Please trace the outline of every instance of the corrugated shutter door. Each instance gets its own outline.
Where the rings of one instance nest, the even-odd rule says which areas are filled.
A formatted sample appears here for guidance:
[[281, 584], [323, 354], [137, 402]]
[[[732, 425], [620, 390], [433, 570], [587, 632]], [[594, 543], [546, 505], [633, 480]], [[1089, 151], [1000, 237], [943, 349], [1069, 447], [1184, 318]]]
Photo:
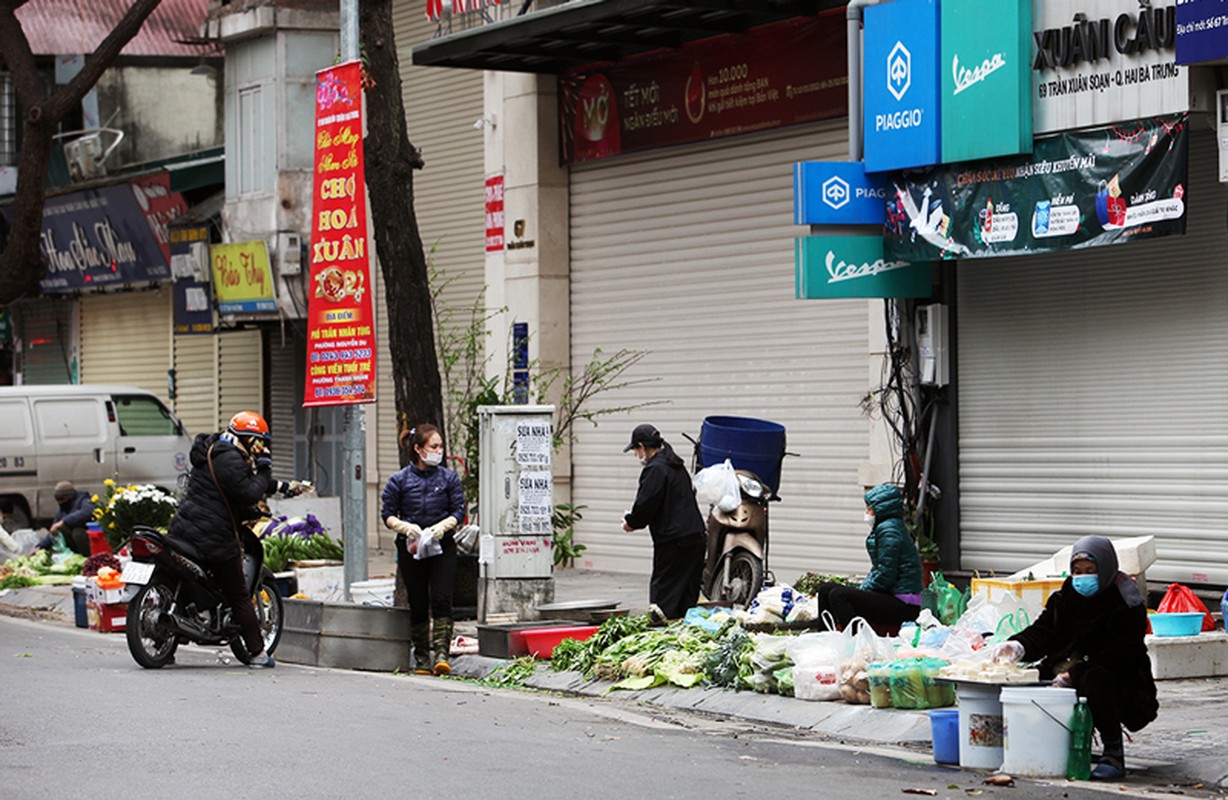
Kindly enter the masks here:
[[1228, 243], [1223, 221], [1223, 189], [1215, 183], [1214, 142], [1196, 130], [1191, 155], [1187, 235], [1051, 256], [978, 261], [960, 266], [958, 276], [961, 567], [1013, 571], [1035, 563], [1082, 535], [1157, 536], [1158, 561], [1148, 574], [1149, 580], [1228, 583], [1228, 382], [1228, 275], [1223, 262]]
[[218, 416], [217, 401], [217, 337], [213, 335], [182, 335], [174, 337], [176, 381], [176, 397], [174, 401], [174, 411], [191, 435], [215, 431]]
[[226, 426], [233, 415], [239, 411], [248, 410], [263, 413], [265, 407], [263, 385], [262, 337], [260, 331], [253, 329], [218, 334], [219, 358], [219, 370], [218, 389], [219, 408], [218, 429]]
[[19, 312], [20, 337], [22, 342], [20, 357], [20, 367], [22, 382], [29, 385], [68, 384], [73, 382], [71, 359], [73, 333], [72, 316], [77, 306], [71, 302], [37, 299], [21, 304]]
[[622, 449], [635, 422], [652, 421], [689, 464], [692, 447], [680, 434], [697, 435], [706, 415], [761, 417], [787, 426], [787, 449], [802, 456], [785, 460], [779, 493], [784, 501], [773, 506], [769, 567], [784, 581], [806, 571], [855, 571], [867, 569], [857, 467], [869, 457], [869, 425], [858, 406], [867, 389], [868, 301], [796, 301], [792, 239], [805, 231], [792, 225], [792, 163], [802, 160], [846, 158], [848, 141], [842, 124], [806, 126], [574, 166], [571, 177], [571, 315], [573, 372], [579, 371], [599, 347], [607, 356], [624, 347], [649, 354], [628, 373], [628, 387], [598, 397], [593, 406], [658, 405], [601, 419], [599, 428], [578, 421], [573, 456], [573, 502], [585, 506], [576, 537], [589, 547], [582, 560], [602, 569], [647, 571], [652, 553], [647, 535], [626, 535], [619, 522], [635, 496], [639, 467]]
[[[407, 49], [414, 44], [431, 40], [437, 24], [426, 19], [422, 3], [397, 3], [392, 7], [398, 45], [403, 49], [400, 67], [410, 142], [425, 153], [427, 167], [414, 175], [414, 205], [427, 258], [450, 282], [442, 297], [443, 305], [454, 310], [460, 323], [468, 320], [470, 308], [485, 287], [484, 220], [484, 134], [472, 128], [473, 122], [484, 114], [483, 71], [413, 66]], [[387, 340], [388, 320], [383, 282], [379, 280], [376, 299], [379, 349], [377, 370], [378, 478], [380, 484], [399, 467], [395, 397]]]
[[168, 285], [165, 290], [84, 295], [81, 299], [80, 371], [82, 384], [120, 384], [140, 387], [155, 394], [168, 404], [168, 372], [173, 366], [172, 321], [171, 291]]

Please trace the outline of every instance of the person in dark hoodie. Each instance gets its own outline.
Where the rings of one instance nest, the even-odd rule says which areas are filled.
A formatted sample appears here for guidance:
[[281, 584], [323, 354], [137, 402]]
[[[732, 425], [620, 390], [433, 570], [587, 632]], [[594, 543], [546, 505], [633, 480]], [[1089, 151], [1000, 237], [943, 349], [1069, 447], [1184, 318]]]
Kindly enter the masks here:
[[1103, 745], [1103, 753], [1092, 773], [1092, 779], [1119, 780], [1125, 776], [1122, 725], [1132, 731], [1140, 730], [1156, 718], [1158, 710], [1157, 692], [1144, 639], [1148, 625], [1145, 601], [1134, 580], [1118, 570], [1118, 558], [1111, 541], [1098, 535], [1080, 538], [1071, 549], [1070, 576], [1050, 598], [1037, 621], [994, 649], [992, 656], [999, 661], [1040, 662], [1041, 677], [1059, 687], [1072, 687], [1085, 698]]
[[60, 481], [54, 486], [53, 495], [58, 507], [52, 524], [47, 535], [40, 539], [36, 549], [52, 550], [57, 535], [62, 537], [66, 545], [74, 552], [89, 557], [90, 551], [87, 524], [93, 517], [95, 507], [88, 492], [77, 490], [70, 481]]
[[654, 426], [642, 423], [636, 427], [624, 452], [634, 451], [643, 467], [634, 504], [623, 520], [623, 529], [628, 533], [648, 526], [653, 542], [653, 560], [649, 596], [650, 604], [666, 619], [679, 619], [698, 601], [706, 546], [706, 527], [695, 498], [692, 479], [683, 462]]
[[893, 628], [918, 617], [921, 605], [922, 567], [916, 546], [903, 521], [903, 496], [896, 486], [884, 483], [864, 493], [866, 520], [872, 526], [865, 544], [872, 568], [858, 588], [829, 582], [821, 585], [817, 591], [818, 607], [832, 613], [841, 629], [856, 617], [862, 617], [872, 625]]
[[273, 668], [276, 661], [265, 651], [263, 637], [243, 572], [243, 551], [235, 527], [253, 517], [252, 509], [261, 500], [275, 492], [293, 496], [304, 490], [304, 484], [274, 480], [271, 473], [272, 461], [268, 424], [258, 413], [243, 411], [233, 416], [226, 430], [215, 434], [198, 434], [190, 452], [191, 469], [186, 489], [168, 529], [168, 536], [189, 541], [199, 553], [224, 595], [241, 627], [243, 641], [251, 658], [247, 666], [254, 668]]

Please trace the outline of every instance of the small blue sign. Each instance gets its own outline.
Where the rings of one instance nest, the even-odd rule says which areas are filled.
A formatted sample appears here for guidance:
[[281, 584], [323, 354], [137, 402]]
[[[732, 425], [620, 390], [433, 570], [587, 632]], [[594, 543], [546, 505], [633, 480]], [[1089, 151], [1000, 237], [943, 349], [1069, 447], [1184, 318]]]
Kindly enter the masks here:
[[939, 66], [940, 24], [938, 0], [895, 0], [889, 3], [866, 7], [864, 12], [864, 158], [866, 171], [874, 172], [931, 165], [940, 162], [940, 83]]
[[1228, 58], [1228, 0], [1183, 0], [1176, 5], [1176, 63], [1183, 65]]
[[867, 175], [863, 162], [800, 162], [794, 164], [795, 224], [808, 225], [884, 224], [888, 182], [884, 176]]

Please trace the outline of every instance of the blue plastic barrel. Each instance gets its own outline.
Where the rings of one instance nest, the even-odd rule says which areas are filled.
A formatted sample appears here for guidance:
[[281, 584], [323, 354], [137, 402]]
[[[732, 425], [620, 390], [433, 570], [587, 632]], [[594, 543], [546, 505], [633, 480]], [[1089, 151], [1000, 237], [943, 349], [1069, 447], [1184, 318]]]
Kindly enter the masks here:
[[706, 417], [701, 428], [700, 445], [700, 462], [703, 467], [714, 465], [729, 459], [735, 468], [752, 472], [775, 491], [779, 489], [782, 462], [785, 451], [785, 427], [777, 423], [753, 418], [718, 416]]
[[936, 763], [959, 765], [959, 711], [955, 709], [936, 709], [928, 712], [931, 722], [933, 756]]

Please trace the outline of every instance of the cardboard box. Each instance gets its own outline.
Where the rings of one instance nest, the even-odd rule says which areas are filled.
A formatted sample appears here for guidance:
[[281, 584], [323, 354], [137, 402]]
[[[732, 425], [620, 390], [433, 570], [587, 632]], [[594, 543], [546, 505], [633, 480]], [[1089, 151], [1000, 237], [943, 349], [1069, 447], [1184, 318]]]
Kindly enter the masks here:
[[88, 599], [86, 605], [89, 628], [99, 632], [125, 632], [127, 609], [127, 603], [99, 603]]
[[102, 589], [94, 578], [88, 578], [85, 585], [87, 601], [91, 601], [101, 605], [106, 604], [125, 604], [130, 598], [130, 593], [126, 585], [116, 589]]

